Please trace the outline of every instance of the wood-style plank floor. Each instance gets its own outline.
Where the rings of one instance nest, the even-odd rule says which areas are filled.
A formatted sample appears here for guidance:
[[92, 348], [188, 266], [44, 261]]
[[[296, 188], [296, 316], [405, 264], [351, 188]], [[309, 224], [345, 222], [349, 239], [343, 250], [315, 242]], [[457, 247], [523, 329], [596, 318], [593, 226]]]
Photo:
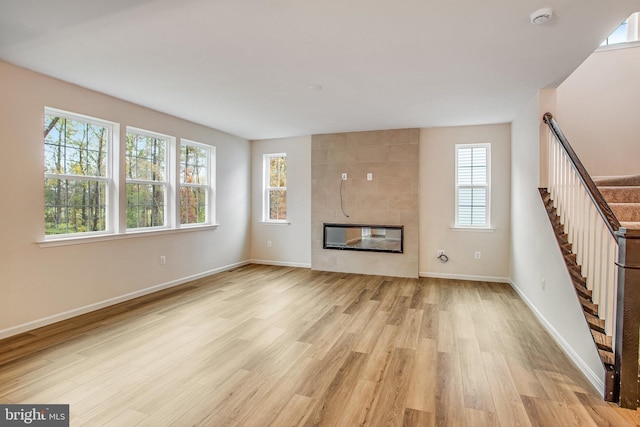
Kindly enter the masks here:
[[637, 413], [606, 404], [550, 337], [509, 285], [436, 279], [407, 279], [321, 272], [304, 269], [250, 265], [0, 341], [0, 403], [70, 403], [72, 426], [346, 426], [637, 426]]

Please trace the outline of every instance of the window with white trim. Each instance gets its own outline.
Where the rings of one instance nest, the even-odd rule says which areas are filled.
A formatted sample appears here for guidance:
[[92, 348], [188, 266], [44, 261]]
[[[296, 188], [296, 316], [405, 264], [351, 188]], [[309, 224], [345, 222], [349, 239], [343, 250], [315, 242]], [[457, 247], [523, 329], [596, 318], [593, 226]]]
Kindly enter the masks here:
[[180, 224], [184, 225], [213, 223], [213, 172], [215, 147], [182, 139], [180, 150]]
[[126, 176], [126, 217], [128, 229], [145, 229], [155, 227], [164, 227], [168, 225], [170, 209], [168, 207], [171, 169], [167, 167], [170, 151], [174, 142], [173, 138], [147, 131], [127, 127], [125, 164]]
[[636, 12], [632, 14], [619, 25], [614, 32], [603, 41], [600, 46], [619, 45], [617, 44], [636, 42], [640, 40], [640, 12]]
[[456, 227], [465, 228], [489, 228], [490, 224], [490, 144], [485, 142], [480, 144], [456, 144], [455, 148], [456, 176], [455, 184], [456, 188]]
[[287, 219], [287, 174], [286, 153], [279, 153], [275, 154], [263, 154], [263, 171], [264, 175], [263, 182], [264, 193], [263, 198], [263, 220], [266, 222], [285, 222]]
[[96, 239], [108, 239], [144, 231], [159, 232], [184, 228], [193, 230], [200, 226], [215, 228], [215, 146], [189, 141], [183, 139], [179, 149], [174, 137], [128, 126], [123, 136], [125, 140], [120, 143], [120, 124], [52, 108], [45, 107], [43, 127], [44, 159], [44, 242], [39, 242], [48, 245], [69, 244]]
[[113, 191], [112, 151], [114, 135], [118, 133], [118, 124], [50, 108], [46, 108], [44, 118], [44, 208], [45, 236], [49, 237], [86, 233], [110, 232], [114, 229], [111, 220], [115, 215], [109, 211], [114, 205], [115, 195]]

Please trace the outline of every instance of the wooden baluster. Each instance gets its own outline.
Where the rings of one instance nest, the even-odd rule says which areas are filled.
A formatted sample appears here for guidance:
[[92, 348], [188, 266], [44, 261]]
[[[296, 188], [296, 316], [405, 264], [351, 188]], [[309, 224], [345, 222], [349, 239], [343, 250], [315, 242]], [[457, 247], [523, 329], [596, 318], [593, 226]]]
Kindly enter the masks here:
[[596, 216], [595, 209], [591, 206], [591, 211], [589, 219], [589, 235], [588, 239], [589, 251], [589, 255], [587, 265], [587, 284], [588, 289], [593, 290], [594, 288], [595, 266], [595, 261], [596, 257], [595, 252], [595, 224]]

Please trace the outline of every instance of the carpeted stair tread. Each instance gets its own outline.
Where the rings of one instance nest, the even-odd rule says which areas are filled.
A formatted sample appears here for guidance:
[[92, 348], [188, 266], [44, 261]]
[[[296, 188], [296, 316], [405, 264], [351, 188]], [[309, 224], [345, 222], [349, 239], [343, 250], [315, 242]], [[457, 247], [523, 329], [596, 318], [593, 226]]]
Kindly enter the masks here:
[[640, 203], [608, 203], [611, 209], [615, 215], [618, 220], [622, 222], [640, 222]]
[[625, 175], [627, 176], [599, 177], [593, 177], [594, 183], [598, 186], [640, 186], [640, 175]]
[[640, 229], [640, 175], [627, 175], [629, 176], [607, 177], [595, 177], [594, 181], [616, 217], [620, 222], [622, 227], [629, 229]]
[[640, 222], [633, 222], [625, 221], [621, 221], [621, 226], [625, 228], [630, 230], [633, 229], [640, 229]]
[[640, 203], [640, 186], [600, 186], [599, 189], [601, 193], [605, 199], [608, 203]]

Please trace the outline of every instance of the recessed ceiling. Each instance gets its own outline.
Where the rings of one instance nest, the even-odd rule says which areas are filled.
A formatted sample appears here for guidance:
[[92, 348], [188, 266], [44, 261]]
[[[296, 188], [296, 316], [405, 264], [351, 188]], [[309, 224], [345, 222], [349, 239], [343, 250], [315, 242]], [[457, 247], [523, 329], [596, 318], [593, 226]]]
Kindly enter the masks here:
[[[554, 0], [542, 3], [538, 0], [395, 0], [58, 0], [50, 3], [39, 0], [0, 0], [0, 56], [2, 60], [110, 95], [250, 139], [259, 139], [344, 131], [481, 124], [510, 122], [538, 89], [555, 86], [564, 79], [637, 7], [637, 0]], [[553, 19], [544, 25], [531, 25], [530, 14], [541, 7], [553, 8]]]

